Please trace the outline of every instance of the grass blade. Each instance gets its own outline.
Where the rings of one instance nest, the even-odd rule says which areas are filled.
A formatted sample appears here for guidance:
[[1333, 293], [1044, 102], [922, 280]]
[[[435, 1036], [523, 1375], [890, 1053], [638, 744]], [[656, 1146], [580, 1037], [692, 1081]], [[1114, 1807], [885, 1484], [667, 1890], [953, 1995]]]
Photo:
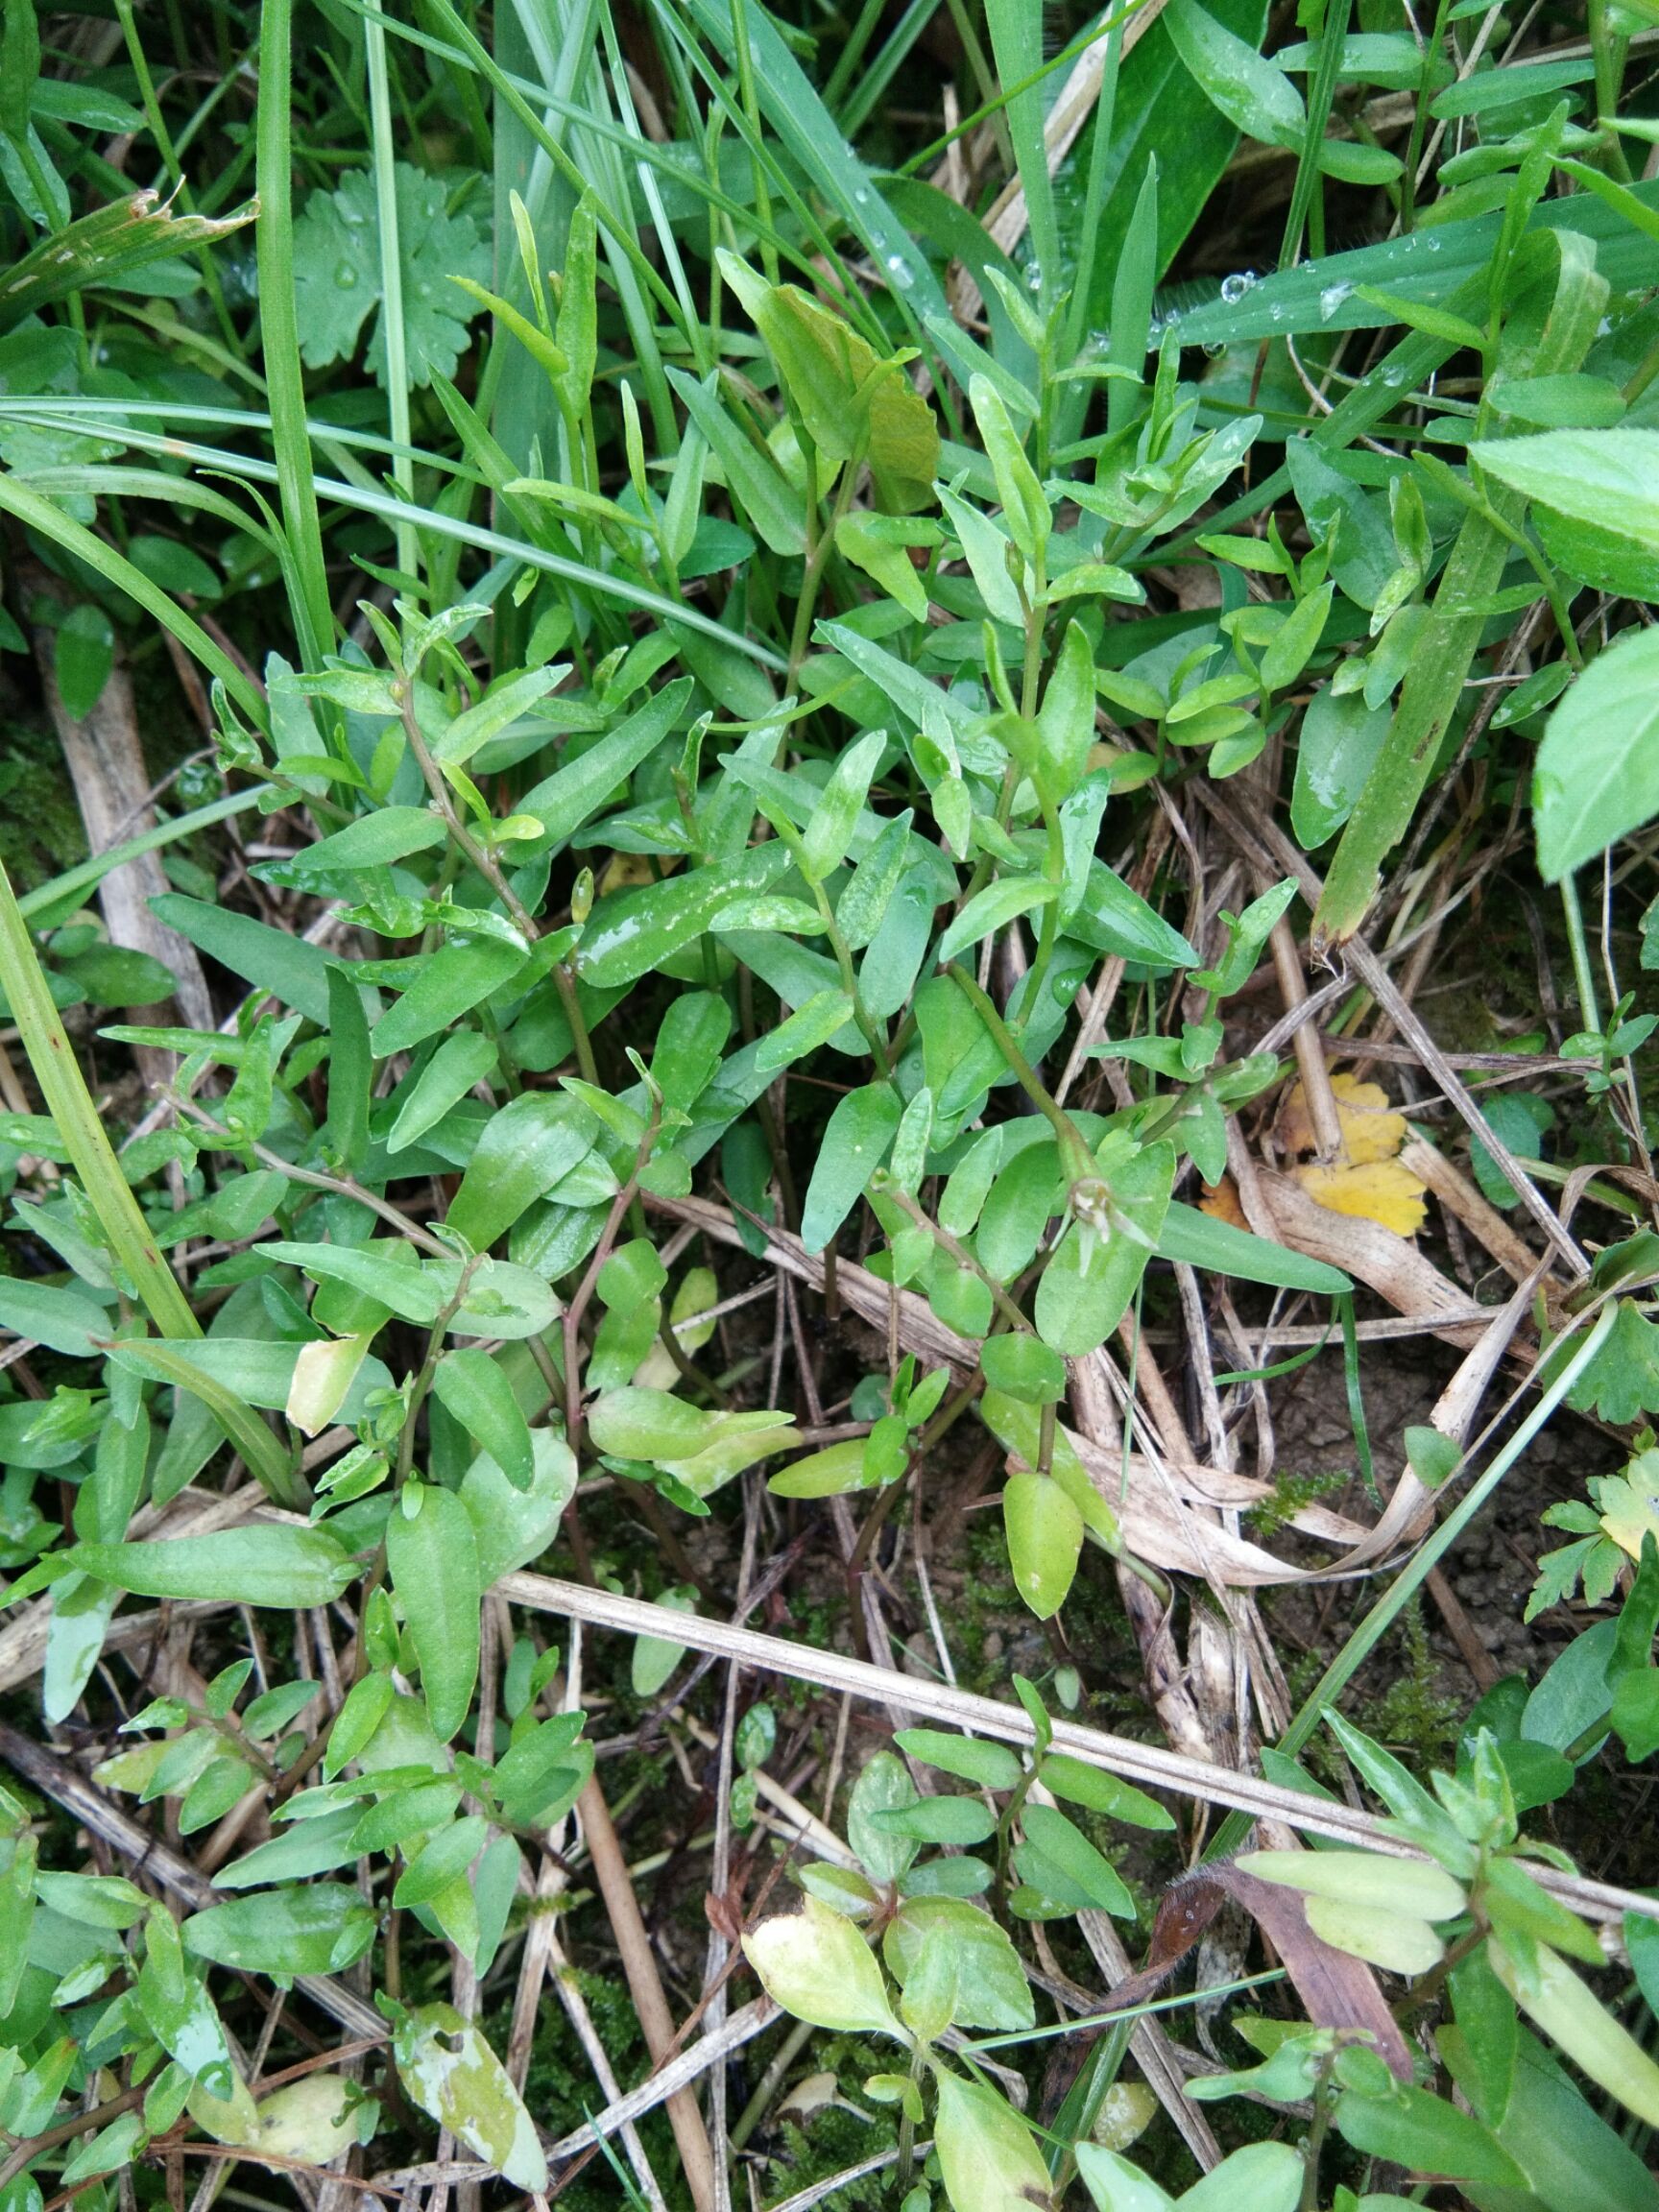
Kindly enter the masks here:
[[93, 532], [61, 512], [51, 499], [12, 474], [0, 474], [0, 508], [78, 558], [145, 609], [173, 633], [201, 664], [224, 683], [227, 691], [258, 727], [266, 727], [267, 713], [263, 695], [234, 661], [198, 623], [136, 567]]
[[293, 0], [268, 0], [262, 11], [256, 131], [259, 204], [256, 238], [263, 358], [267, 379], [281, 511], [297, 565], [299, 589], [292, 611], [302, 656], [307, 667], [316, 667], [334, 641], [334, 622], [312, 468], [300, 349], [294, 278], [291, 155], [291, 59]]

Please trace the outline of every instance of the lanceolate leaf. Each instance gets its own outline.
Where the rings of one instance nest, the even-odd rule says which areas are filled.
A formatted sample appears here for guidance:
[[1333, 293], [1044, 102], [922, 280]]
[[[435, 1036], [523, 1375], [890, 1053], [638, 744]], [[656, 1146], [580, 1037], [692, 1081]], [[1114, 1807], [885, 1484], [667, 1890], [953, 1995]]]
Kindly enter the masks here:
[[447, 1743], [459, 1730], [469, 1709], [478, 1671], [481, 1579], [472, 1523], [462, 1501], [450, 1491], [428, 1484], [406, 1484], [387, 1522], [387, 1567], [414, 1641], [427, 1710], [440, 1740]]
[[257, 1525], [201, 1536], [114, 1544], [80, 1544], [71, 1554], [77, 1568], [114, 1587], [147, 1597], [180, 1599], [209, 1599], [291, 1610], [297, 1606], [328, 1604], [349, 1585], [359, 1571], [356, 1563], [326, 1529]]

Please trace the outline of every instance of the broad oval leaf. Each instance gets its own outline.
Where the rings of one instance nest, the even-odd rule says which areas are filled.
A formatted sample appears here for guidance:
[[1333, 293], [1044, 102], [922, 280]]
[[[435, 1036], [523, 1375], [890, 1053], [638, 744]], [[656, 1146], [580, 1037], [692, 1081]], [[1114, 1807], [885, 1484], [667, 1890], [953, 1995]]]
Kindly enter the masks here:
[[222, 1965], [289, 1979], [300, 1975], [338, 1973], [363, 1956], [374, 1938], [377, 1923], [374, 1910], [354, 1887], [339, 1884], [315, 1883], [236, 1898], [190, 1915], [181, 1928], [185, 1950]]
[[845, 1094], [831, 1115], [808, 1183], [802, 1213], [802, 1238], [808, 1253], [822, 1252], [868, 1186], [871, 1178], [886, 1158], [902, 1115], [900, 1101], [887, 1084], [871, 1084]]
[[984, 2084], [943, 2072], [938, 2075], [938, 2099], [933, 2141], [951, 2205], [978, 2212], [1028, 2212], [1050, 2201], [1051, 2180], [1032, 2133], [1000, 2094]]
[[776, 1915], [743, 1936], [743, 1949], [768, 1995], [790, 2013], [818, 2027], [844, 2032], [883, 2032], [904, 2041], [904, 2032], [891, 2008], [879, 1964], [865, 1938], [852, 1922], [808, 1894], [799, 1913]]
[[1084, 1534], [1084, 1521], [1075, 1503], [1050, 1476], [1019, 1471], [1008, 1478], [1003, 1494], [1004, 1522], [1015, 1582], [1022, 1599], [1039, 1619], [1048, 1619], [1061, 1607], [1074, 1578]]
[[1534, 768], [1533, 802], [1540, 871], [1548, 881], [1557, 881], [1659, 813], [1659, 630], [1646, 628], [1622, 635], [1576, 679], [1551, 714]]

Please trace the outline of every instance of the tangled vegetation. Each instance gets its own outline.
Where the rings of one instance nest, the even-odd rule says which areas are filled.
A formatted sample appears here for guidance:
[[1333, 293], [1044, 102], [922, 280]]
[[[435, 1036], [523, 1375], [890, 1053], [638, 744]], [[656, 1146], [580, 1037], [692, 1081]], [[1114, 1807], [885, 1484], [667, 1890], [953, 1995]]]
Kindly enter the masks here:
[[0, 14], [0, 2211], [489, 2205], [1243, 2212], [1659, 2212], [1659, 1922], [1647, 1763], [1659, 1747], [1659, 1193], [1647, 1104], [1659, 935], [1659, 123], [1653, 4], [1238, 0], [307, 0], [53, 14], [9, 0]]

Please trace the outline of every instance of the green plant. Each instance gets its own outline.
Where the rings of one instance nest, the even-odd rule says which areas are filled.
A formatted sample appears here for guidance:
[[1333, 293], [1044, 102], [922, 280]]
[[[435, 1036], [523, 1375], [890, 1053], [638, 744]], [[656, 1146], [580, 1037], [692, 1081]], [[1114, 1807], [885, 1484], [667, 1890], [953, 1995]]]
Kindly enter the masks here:
[[[1659, 1746], [1651, 1435], [1543, 1516], [1575, 1540], [1541, 1561], [1529, 1618], [1575, 1599], [1597, 1614], [1551, 1662], [1466, 1702], [1440, 1691], [1415, 1600], [1561, 1407], [1627, 1427], [1659, 1411], [1650, 1117], [1655, 506], [1658, 214], [1627, 154], [1654, 137], [1625, 11], [1591, 8], [1582, 51], [1467, 8], [1301, 11], [1293, 32], [1248, 0], [1046, 20], [1025, 6], [561, 0], [546, 10], [215, 4], [197, 24], [118, 4], [107, 47], [9, 0], [0, 18], [0, 645], [9, 690], [78, 738], [144, 669], [168, 771], [107, 849], [0, 897], [3, 1695], [20, 1791], [0, 1804], [0, 2195], [148, 2205], [192, 2157], [319, 2170], [354, 2146], [420, 2170], [435, 2126], [522, 2193], [564, 2187], [584, 2111], [537, 2108], [536, 1999], [551, 1974], [607, 2103], [620, 2084], [554, 1925], [610, 1929], [653, 2068], [668, 2062], [690, 1950], [651, 1944], [642, 1913], [711, 1928], [699, 2076], [730, 2056], [723, 1971], [739, 1951], [800, 2021], [902, 2054], [863, 2088], [898, 2117], [891, 2201], [1018, 2206], [1079, 2184], [1111, 2212], [1175, 2201], [1175, 2149], [1092, 2139], [1130, 2036], [1202, 1915], [1241, 1901], [1286, 1960], [1308, 2019], [1233, 2014], [1262, 2064], [1190, 2088], [1291, 2107], [1299, 2137], [1233, 2147], [1180, 2202], [1349, 2211], [1379, 2163], [1548, 2205], [1654, 2200], [1597, 2096], [1656, 2127], [1654, 1922], [1520, 1825], [1620, 1784]], [[1334, 1576], [1308, 1699], [1262, 1757], [1282, 1820], [1313, 1803], [1298, 1758], [1322, 1724], [1387, 1812], [1338, 1851], [1249, 1853], [1238, 1813], [1179, 1882], [1167, 1810], [1064, 1743], [1030, 1676], [1086, 1727], [1106, 1606], [1188, 1757], [1172, 1787], [1236, 1806], [1239, 1727], [1279, 1713], [1271, 1586]], [[966, 1602], [1009, 1743], [909, 1726], [855, 1767], [842, 1845], [803, 1815], [805, 1755], [842, 1774], [847, 1730], [789, 1691], [702, 1704], [691, 1647], [743, 1661], [740, 1614], [891, 1648], [891, 1575], [915, 1575], [910, 1660], [950, 1675], [960, 1524], [995, 1485], [1001, 1538]], [[725, 2077], [677, 2085], [610, 2175], [641, 2202], [716, 2200]], [[1018, 2108], [1044, 1985], [1123, 1981], [1120, 1922], [1162, 1889], [1150, 1952], [1068, 2087]], [[1340, 1390], [1358, 1482], [1241, 1462], [1240, 1425], [1289, 1377]], [[1431, 960], [1474, 896], [1523, 993], [1493, 1038], [1430, 1027]], [[1446, 1716], [1450, 1771], [1423, 1786], [1336, 1711], [1406, 1618], [1413, 1721]], [[118, 870], [142, 858], [167, 873], [151, 911], [210, 965], [222, 1025], [168, 1020], [172, 973], [118, 935]], [[1429, 1427], [1377, 1416], [1394, 1310], [1465, 1358]], [[1325, 1050], [1412, 1061], [1411, 1114], [1362, 1158]], [[1463, 1238], [1413, 1246], [1355, 1172], [1406, 1145]], [[566, 1564], [634, 1637], [631, 1664], [538, 1634]], [[303, 2040], [248, 1995], [290, 1985], [349, 2032], [348, 2056], [265, 2071]], [[1474, 1411], [1507, 1348], [1534, 1394], [1517, 1429], [1478, 1435]], [[167, 1903], [80, 1850], [57, 1805], [132, 1861], [157, 1841]], [[1564, 1895], [1620, 1927], [1630, 1983], [1603, 2003], [1601, 1939]], [[802, 1835], [801, 1912], [757, 1905]], [[1210, 268], [1225, 222], [1271, 275]], [[1397, 1427], [1410, 1471], [1369, 1515]], [[122, 1675], [149, 1621], [171, 1656]], [[1487, 1310], [1488, 1259], [1526, 1291]]]

